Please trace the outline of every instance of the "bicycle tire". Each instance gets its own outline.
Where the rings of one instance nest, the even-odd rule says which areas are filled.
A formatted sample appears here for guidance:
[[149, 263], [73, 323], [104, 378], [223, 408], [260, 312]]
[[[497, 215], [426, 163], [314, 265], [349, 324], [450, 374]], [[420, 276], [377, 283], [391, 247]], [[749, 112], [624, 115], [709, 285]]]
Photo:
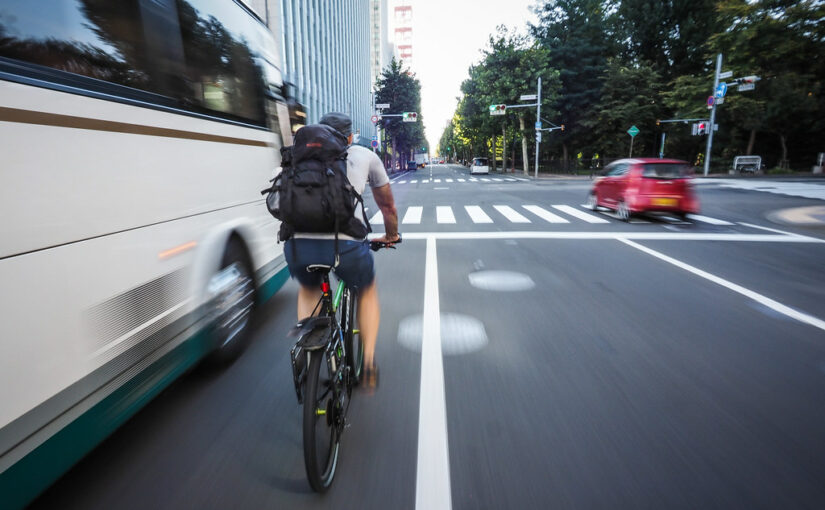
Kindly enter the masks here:
[[345, 348], [347, 353], [347, 363], [350, 368], [352, 377], [353, 385], [357, 385], [361, 375], [363, 367], [364, 351], [363, 343], [361, 341], [360, 332], [356, 338], [355, 329], [357, 310], [357, 303], [350, 289], [345, 289], [342, 301], [342, 328], [344, 335]]
[[336, 470], [340, 438], [334, 422], [333, 410], [334, 402], [334, 395], [329, 386], [333, 381], [323, 383], [320, 376], [322, 364], [325, 365], [325, 354], [323, 350], [317, 350], [310, 353], [310, 360], [304, 385], [303, 434], [305, 469], [309, 483], [313, 490], [320, 493], [325, 492], [332, 483]]

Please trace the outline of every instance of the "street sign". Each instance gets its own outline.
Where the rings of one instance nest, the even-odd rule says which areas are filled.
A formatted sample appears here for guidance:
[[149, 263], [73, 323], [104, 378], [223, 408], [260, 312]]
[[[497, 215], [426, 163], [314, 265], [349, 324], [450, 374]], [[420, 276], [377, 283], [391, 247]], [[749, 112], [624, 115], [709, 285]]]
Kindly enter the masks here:
[[715, 92], [715, 96], [721, 98], [725, 96], [727, 89], [727, 84], [723, 82], [722, 82], [718, 84], [718, 85]]
[[744, 83], [746, 84], [739, 85], [737, 88], [738, 91], [745, 91], [754, 90], [755, 88], [755, 83]]
[[506, 105], [502, 104], [493, 104], [495, 105], [490, 105], [489, 108], [490, 115], [504, 115], [506, 111]]
[[520, 100], [523, 101], [531, 100], [535, 100], [537, 99], [537, 95], [535, 94], [526, 94], [520, 96]]
[[371, 120], [374, 124], [378, 123], [378, 122], [380, 118], [378, 115], [373, 115], [371, 116]]
[[718, 105], [724, 104], [724, 98], [717, 98], [715, 99], [715, 103], [718, 107]]
[[630, 127], [627, 132], [631, 137], [634, 137], [641, 131], [634, 125]]
[[537, 131], [536, 134], [536, 142], [540, 142], [539, 143], [542, 141], [542, 133], [539, 131]]
[[376, 104], [375, 107], [377, 109], [388, 109], [390, 108], [390, 104], [388, 103], [378, 103], [380, 104]]
[[378, 142], [376, 139], [373, 139], [371, 143], [372, 147], [374, 148], [378, 148], [379, 143]]
[[720, 79], [724, 79], [732, 77], [733, 73], [732, 71], [727, 71], [720, 73], [719, 77]]
[[708, 107], [712, 107], [715, 103], [715, 97], [713, 96], [709, 96], [707, 100], [707, 105]]
[[540, 130], [542, 128], [542, 124], [541, 121], [537, 121], [535, 124], [535, 128], [536, 130]]

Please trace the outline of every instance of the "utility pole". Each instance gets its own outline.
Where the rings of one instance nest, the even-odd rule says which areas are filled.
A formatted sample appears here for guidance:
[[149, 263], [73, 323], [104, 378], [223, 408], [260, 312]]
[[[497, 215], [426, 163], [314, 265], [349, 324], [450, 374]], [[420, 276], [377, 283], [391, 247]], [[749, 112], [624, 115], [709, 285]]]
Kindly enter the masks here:
[[[535, 178], [538, 179], [539, 153], [541, 137], [541, 133], [540, 128], [537, 127], [536, 134], [536, 143], [535, 166]], [[537, 119], [541, 119], [540, 115], [541, 109], [541, 78], [539, 75], [537, 82]]]
[[[708, 176], [711, 156], [712, 144], [713, 136], [715, 128], [715, 114], [717, 105], [715, 100], [711, 108], [711, 113], [709, 123], [709, 130], [704, 161], [704, 176]], [[711, 94], [712, 98], [716, 96], [716, 90], [719, 85], [720, 76], [722, 64], [722, 55], [720, 52], [717, 57], [713, 88]]]

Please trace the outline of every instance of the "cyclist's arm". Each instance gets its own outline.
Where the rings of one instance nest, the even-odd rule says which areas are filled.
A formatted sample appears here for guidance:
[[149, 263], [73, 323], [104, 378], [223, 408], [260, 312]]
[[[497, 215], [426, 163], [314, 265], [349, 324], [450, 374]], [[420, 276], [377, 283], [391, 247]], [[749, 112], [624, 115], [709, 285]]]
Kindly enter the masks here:
[[398, 223], [397, 212], [389, 183], [372, 189], [373, 196], [377, 205], [382, 212], [386, 235], [379, 239], [390, 242], [398, 240]]

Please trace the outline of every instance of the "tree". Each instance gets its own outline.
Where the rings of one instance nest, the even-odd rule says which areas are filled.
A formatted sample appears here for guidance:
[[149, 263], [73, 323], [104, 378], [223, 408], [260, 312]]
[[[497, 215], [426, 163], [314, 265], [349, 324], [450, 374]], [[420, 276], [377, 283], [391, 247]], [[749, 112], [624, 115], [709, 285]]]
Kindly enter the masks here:
[[376, 84], [376, 94], [375, 99], [377, 103], [390, 103], [392, 113], [417, 112], [418, 117], [417, 122], [403, 122], [402, 117], [388, 117], [383, 119], [383, 126], [391, 140], [393, 151], [393, 168], [398, 157], [411, 158], [411, 152], [417, 147], [422, 147], [426, 145], [421, 113], [420, 84], [413, 74], [402, 69], [402, 62], [393, 58], [389, 65], [384, 69]]

